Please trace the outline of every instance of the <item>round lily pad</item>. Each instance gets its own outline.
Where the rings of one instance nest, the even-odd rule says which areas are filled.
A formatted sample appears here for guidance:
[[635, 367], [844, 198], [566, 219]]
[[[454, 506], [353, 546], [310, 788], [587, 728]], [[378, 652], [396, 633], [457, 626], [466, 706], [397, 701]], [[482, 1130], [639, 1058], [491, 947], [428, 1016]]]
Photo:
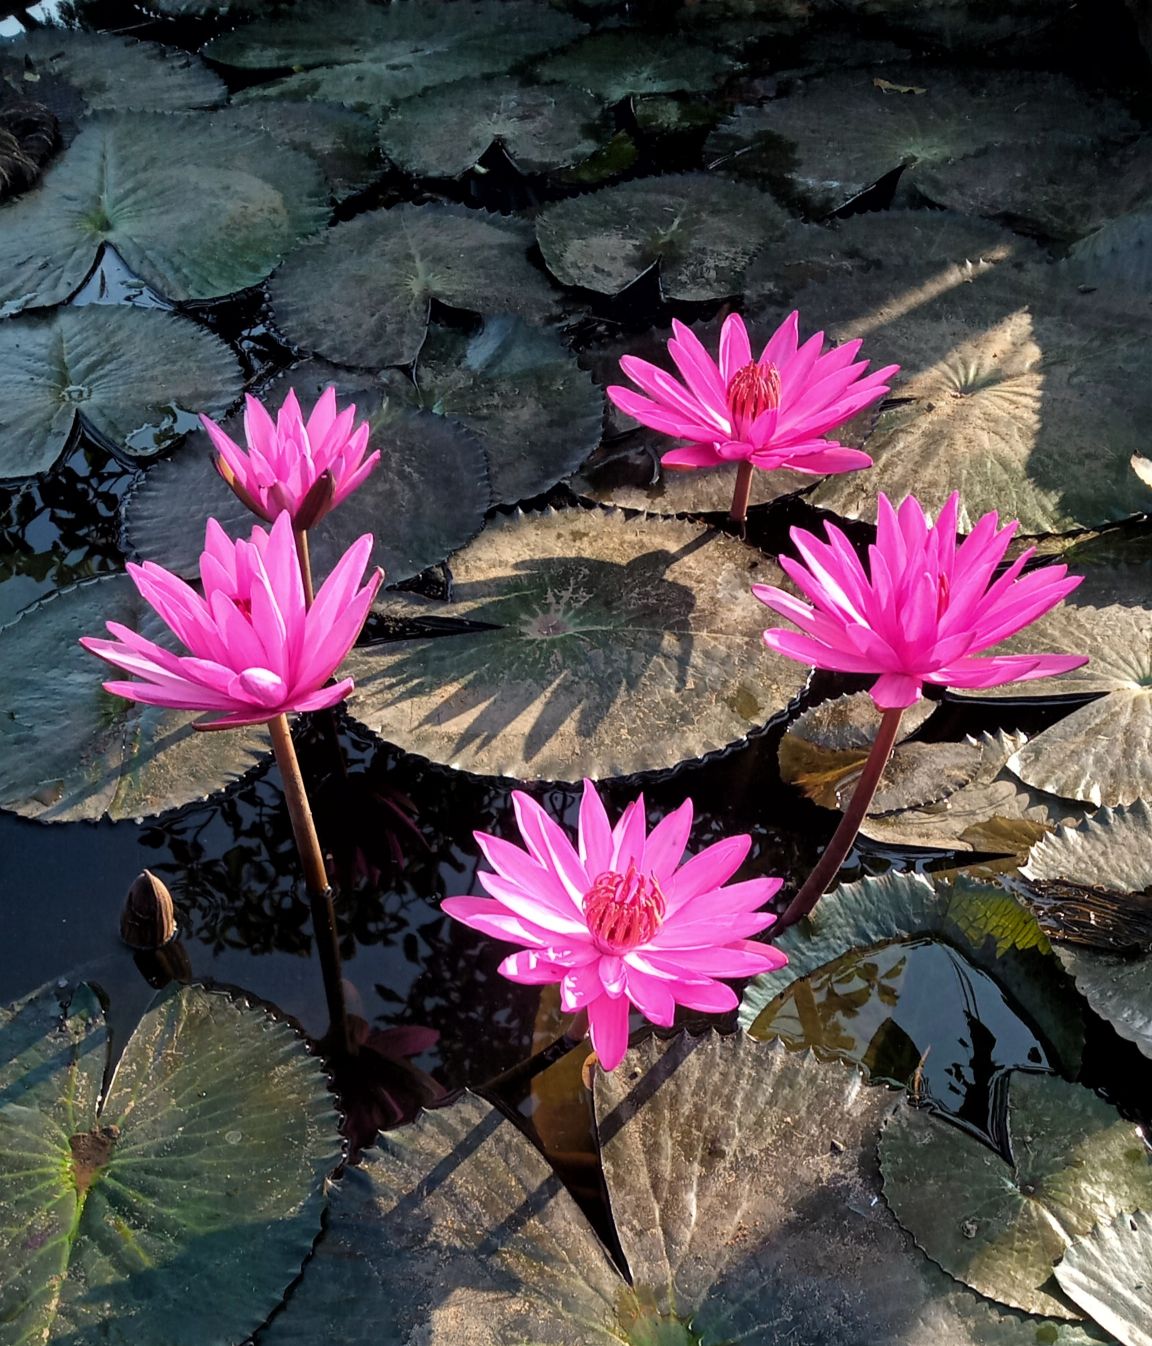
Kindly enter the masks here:
[[926, 1253], [952, 1275], [990, 1297], [1022, 1309], [1059, 1318], [1078, 1318], [1080, 1312], [1061, 1294], [1052, 1276], [1053, 1264], [1076, 1237], [1089, 1233], [1095, 1224], [1152, 1201], [1152, 1163], [1136, 1128], [1091, 1091], [1053, 1076], [1019, 1074], [1012, 1076], [1008, 1110], [1009, 1162], [972, 1135], [937, 1116], [909, 1109], [896, 1113], [883, 1132], [880, 1149], [885, 1199], [897, 1218]]
[[630, 96], [677, 92], [706, 92], [721, 83], [733, 69], [731, 60], [712, 48], [672, 34], [654, 35], [621, 30], [597, 33], [538, 63], [535, 72], [540, 79], [567, 84], [584, 90], [610, 105]]
[[738, 741], [779, 713], [804, 684], [806, 669], [765, 652], [759, 638], [763, 623], [749, 584], [779, 573], [762, 555], [721, 534], [672, 520], [626, 519], [621, 513], [573, 509], [496, 520], [451, 562], [454, 600], [428, 609], [438, 617], [485, 624], [488, 628], [355, 650], [347, 668], [357, 681], [350, 712], [370, 729], [409, 752], [482, 775], [571, 780], [664, 769]]
[[130, 1342], [187, 1346], [239, 1341], [254, 1331], [281, 1301], [319, 1233], [326, 1178], [341, 1157], [338, 1121], [323, 1070], [298, 1033], [266, 1012], [200, 988], [186, 987], [151, 1007], [124, 1047], [109, 1087], [101, 1092], [110, 1046], [100, 1003], [90, 986], [61, 983], [38, 992], [0, 1014], [0, 1084], [5, 1102], [0, 1118], [0, 1245], [5, 1267], [0, 1312], [9, 1340], [75, 1346]]
[[306, 102], [286, 99], [236, 104], [229, 109], [229, 118], [237, 127], [266, 134], [281, 144], [306, 155], [319, 166], [337, 202], [361, 191], [383, 174], [384, 166], [377, 140], [376, 126], [370, 118], [345, 107], [315, 100]]
[[380, 128], [380, 142], [388, 157], [401, 168], [422, 176], [457, 177], [475, 166], [492, 145], [499, 145], [519, 171], [530, 175], [577, 164], [590, 156], [607, 140], [612, 130], [603, 117], [601, 106], [591, 95], [559, 85], [529, 86], [511, 78], [462, 81], [433, 89], [401, 103]]
[[548, 282], [526, 259], [532, 238], [519, 224], [500, 216], [440, 204], [405, 205], [364, 214], [333, 227], [318, 241], [297, 251], [280, 269], [269, 287], [276, 321], [291, 341], [327, 358], [352, 366], [381, 366], [414, 362], [424, 340], [433, 299], [451, 307], [485, 313], [508, 312], [533, 317], [547, 317], [554, 303]]
[[79, 288], [93, 268], [103, 243], [112, 245], [131, 271], [155, 290], [173, 300], [211, 299], [261, 282], [298, 239], [322, 226], [328, 216], [326, 194], [318, 169], [307, 158], [279, 146], [263, 134], [240, 131], [224, 113], [186, 116], [155, 113], [103, 114], [91, 119], [65, 154], [50, 167], [35, 190], [0, 209], [0, 318], [27, 308], [59, 304]]
[[1061, 1289], [1087, 1314], [1125, 1346], [1152, 1346], [1152, 1217], [1144, 1210], [1122, 1213], [1073, 1242], [1054, 1270]]
[[561, 283], [616, 295], [657, 265], [662, 293], [669, 299], [708, 300], [740, 293], [748, 263], [784, 228], [784, 212], [770, 197], [752, 187], [705, 174], [680, 174], [631, 181], [552, 204], [537, 219], [537, 237], [547, 265]]
[[265, 758], [269, 740], [264, 726], [204, 734], [192, 728], [197, 715], [142, 705], [103, 691], [106, 667], [77, 643], [81, 635], [103, 635], [106, 620], [117, 620], [161, 644], [174, 639], [125, 575], [108, 575], [86, 582], [42, 600], [0, 631], [0, 675], [6, 688], [5, 713], [0, 719], [0, 807], [46, 822], [101, 819], [134, 819], [157, 814], [211, 794], [243, 776]]
[[18, 317], [0, 325], [0, 477], [19, 477], [49, 470], [67, 445], [78, 422], [121, 454], [142, 458], [165, 449], [189, 429], [192, 410], [220, 413], [236, 401], [242, 387], [242, 373], [234, 354], [218, 339], [199, 325], [166, 312], [129, 307], [94, 305], [60, 309], [50, 315]]

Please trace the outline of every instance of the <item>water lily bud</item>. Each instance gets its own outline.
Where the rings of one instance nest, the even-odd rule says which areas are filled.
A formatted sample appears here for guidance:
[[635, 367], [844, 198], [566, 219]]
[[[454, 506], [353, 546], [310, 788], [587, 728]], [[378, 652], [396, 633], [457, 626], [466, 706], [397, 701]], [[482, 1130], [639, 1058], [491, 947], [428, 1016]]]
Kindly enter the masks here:
[[335, 503], [336, 487], [334, 475], [329, 469], [319, 475], [305, 496], [296, 511], [293, 522], [296, 528], [307, 529], [312, 527], [329, 512]]
[[122, 939], [129, 947], [139, 950], [158, 949], [174, 938], [176, 929], [173, 900], [166, 885], [145, 868], [130, 887], [121, 914], [120, 931]]

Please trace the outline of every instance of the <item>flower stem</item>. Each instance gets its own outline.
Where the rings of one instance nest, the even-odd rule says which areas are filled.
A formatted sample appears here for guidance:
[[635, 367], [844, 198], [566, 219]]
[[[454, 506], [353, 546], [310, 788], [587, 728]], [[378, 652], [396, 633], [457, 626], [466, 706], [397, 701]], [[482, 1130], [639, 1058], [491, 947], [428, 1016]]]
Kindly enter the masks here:
[[325, 863], [286, 716], [282, 714], [268, 721], [275, 756], [281, 775], [296, 845], [309, 895], [314, 935], [319, 956], [330, 1023], [329, 1036], [348, 1054], [353, 1054], [354, 1048], [349, 1031], [331, 890], [328, 881]]
[[772, 928], [773, 935], [777, 935], [810, 913], [840, 869], [858, 834], [893, 750], [904, 708], [885, 709], [873, 744], [850, 801], [832, 837], [816, 865], [790, 904]]
[[588, 1029], [588, 1014], [586, 1009], [576, 1012], [571, 1023], [562, 1035], [540, 1051], [485, 1082], [483, 1089], [514, 1097], [521, 1094], [530, 1081], [564, 1057], [585, 1039]]
[[744, 459], [739, 463], [732, 501], [730, 509], [730, 518], [735, 522], [743, 525], [746, 521], [753, 476], [755, 470], [751, 460]]
[[311, 570], [308, 537], [307, 529], [295, 528], [294, 533], [297, 553], [304, 592], [306, 608], [311, 608], [314, 601], [314, 589]]

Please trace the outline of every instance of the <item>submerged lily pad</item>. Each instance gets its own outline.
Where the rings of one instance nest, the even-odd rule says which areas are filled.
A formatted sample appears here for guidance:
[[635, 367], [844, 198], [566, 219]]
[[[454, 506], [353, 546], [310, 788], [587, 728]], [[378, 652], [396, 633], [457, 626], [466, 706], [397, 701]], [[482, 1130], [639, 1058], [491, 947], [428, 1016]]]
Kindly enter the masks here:
[[383, 174], [384, 164], [377, 141], [377, 129], [371, 119], [346, 107], [317, 101], [266, 100], [230, 106], [229, 119], [240, 128], [265, 133], [279, 143], [308, 156], [319, 166], [337, 202], [360, 191]]
[[218, 992], [187, 987], [153, 1005], [128, 1040], [107, 1091], [101, 1092], [110, 1044], [99, 1000], [90, 987], [62, 982], [0, 1012], [0, 1226], [5, 1275], [0, 1287], [0, 1314], [8, 1340], [74, 1346], [129, 1342], [186, 1346], [239, 1341], [255, 1330], [279, 1303], [319, 1233], [326, 1177], [341, 1157], [338, 1121], [321, 1065], [290, 1026]]
[[677, 92], [706, 92], [721, 83], [733, 69], [731, 60], [710, 47], [669, 34], [640, 33], [624, 30], [597, 33], [537, 64], [536, 73], [540, 79], [576, 86], [610, 105], [630, 96]]
[[949, 1273], [984, 1294], [1030, 1312], [1071, 1319], [1080, 1315], [1058, 1290], [1052, 1276], [1053, 1264], [1076, 1237], [1089, 1233], [1095, 1224], [1152, 1201], [1152, 1163], [1136, 1128], [1091, 1091], [1053, 1076], [1013, 1075], [1008, 1108], [1009, 1163], [975, 1137], [939, 1117], [909, 1109], [897, 1112], [883, 1131], [880, 1152], [886, 1202], [920, 1247]]
[[632, 181], [552, 204], [537, 219], [537, 238], [547, 266], [562, 283], [616, 295], [657, 265], [662, 293], [669, 299], [706, 300], [740, 293], [748, 263], [784, 228], [785, 216], [774, 200], [755, 188], [704, 174], [678, 174]]
[[218, 338], [192, 322], [162, 311], [94, 305], [61, 309], [49, 315], [21, 317], [0, 324], [0, 477], [17, 477], [48, 471], [68, 443], [77, 423], [119, 452], [136, 458], [162, 451], [189, 428], [191, 410], [221, 413], [239, 397], [243, 377], [235, 356]]
[[1086, 1313], [1125, 1346], [1152, 1346], [1152, 1217], [1144, 1210], [1121, 1213], [1072, 1243], [1054, 1272], [1062, 1290]]
[[64, 301], [80, 287], [93, 268], [104, 243], [112, 245], [131, 271], [151, 287], [172, 300], [209, 299], [261, 282], [296, 241], [325, 224], [328, 211], [324, 186], [314, 163], [258, 133], [240, 131], [224, 113], [184, 116], [155, 113], [103, 114], [90, 120], [67, 152], [50, 167], [35, 190], [0, 210], [0, 316]]
[[483, 313], [508, 312], [533, 317], [546, 317], [555, 303], [546, 280], [526, 259], [532, 237], [517, 223], [497, 215], [438, 204], [404, 205], [360, 215], [329, 230], [322, 239], [296, 252], [275, 275], [270, 290], [276, 321], [290, 340], [325, 357], [349, 365], [366, 367], [410, 363], [416, 359], [426, 334], [433, 299], [451, 307]]
[[723, 535], [671, 520], [627, 519], [619, 513], [575, 509], [499, 519], [451, 561], [455, 601], [428, 608], [436, 617], [489, 624], [489, 629], [357, 649], [347, 667], [357, 681], [350, 712], [371, 729], [407, 751], [479, 774], [567, 780], [661, 770], [731, 744], [770, 721], [802, 688], [807, 670], [763, 650], [759, 637], [764, 621], [749, 586], [779, 573], [760, 554]]
[[240, 778], [265, 758], [269, 742], [265, 726], [204, 734], [193, 729], [194, 714], [145, 706], [105, 692], [100, 684], [110, 675], [106, 665], [77, 644], [82, 635], [103, 636], [106, 620], [117, 620], [159, 643], [171, 643], [170, 633], [125, 575], [108, 575], [80, 584], [37, 603], [0, 631], [0, 678], [5, 688], [5, 713], [0, 719], [0, 807], [46, 822], [150, 817], [208, 795]]

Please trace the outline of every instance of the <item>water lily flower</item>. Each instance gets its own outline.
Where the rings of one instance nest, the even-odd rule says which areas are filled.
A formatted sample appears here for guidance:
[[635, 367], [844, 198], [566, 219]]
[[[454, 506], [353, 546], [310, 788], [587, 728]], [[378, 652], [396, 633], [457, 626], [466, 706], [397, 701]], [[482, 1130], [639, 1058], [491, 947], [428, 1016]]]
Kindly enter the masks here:
[[206, 415], [199, 417], [217, 452], [215, 463], [222, 477], [247, 507], [270, 523], [286, 510], [297, 529], [310, 528], [365, 481], [380, 459], [379, 451], [364, 459], [370, 430], [367, 420], [354, 425], [356, 408], [351, 404], [337, 415], [335, 388], [326, 387], [305, 422], [295, 391], [289, 390], [274, 422], [266, 409], [252, 396], [247, 396], [244, 423], [247, 452]]
[[797, 527], [790, 534], [801, 561], [781, 556], [780, 564], [809, 603], [772, 585], [753, 585], [755, 596], [800, 629], [766, 629], [763, 638], [769, 649], [815, 667], [855, 674], [880, 674], [870, 693], [880, 709], [901, 709], [919, 700], [924, 683], [963, 688], [983, 688], [1058, 674], [1085, 665], [1088, 656], [1055, 654], [977, 655], [1016, 633], [1057, 604], [1082, 581], [1063, 565], [1049, 565], [1021, 574], [1035, 549], [1027, 549], [997, 578], [993, 577], [1019, 524], [1013, 520], [1001, 529], [996, 512], [986, 513], [958, 546], [956, 541], [959, 495], [951, 494], [934, 526], [920, 502], [910, 496], [896, 510], [883, 493], [879, 497], [876, 538], [864, 566], [841, 529], [826, 524], [827, 542]]
[[481, 871], [478, 878], [490, 897], [450, 897], [441, 904], [446, 912], [472, 928], [524, 947], [503, 960], [499, 971], [513, 981], [530, 984], [558, 983], [564, 1011], [587, 1011], [593, 1048], [603, 1068], [613, 1070], [627, 1049], [630, 1004], [656, 1025], [671, 1026], [677, 1004], [705, 1012], [725, 1012], [737, 1006], [736, 994], [716, 977], [741, 978], [781, 967], [787, 960], [778, 950], [746, 938], [771, 926], [775, 917], [758, 909], [780, 889], [781, 879], [764, 877], [728, 884], [749, 851], [750, 837], [742, 834], [715, 843], [681, 865], [694, 814], [690, 799], [647, 832], [643, 796], [630, 803], [613, 828], [593, 782], [585, 780], [576, 845], [530, 796], [513, 791], [514, 810], [524, 847], [477, 831], [474, 835], [493, 872]]
[[345, 697], [353, 686], [351, 678], [327, 685], [358, 636], [384, 573], [378, 569], [358, 588], [372, 549], [372, 535], [363, 535], [342, 556], [307, 610], [290, 515], [282, 512], [269, 532], [256, 526], [248, 541], [229, 539], [215, 518], [208, 521], [200, 568], [203, 596], [178, 576], [151, 562], [126, 567], [138, 590], [189, 651], [178, 655], [116, 621], [106, 625], [114, 639], [83, 637], [81, 645], [138, 680], [104, 682], [107, 692], [150, 705], [216, 713], [220, 717], [196, 727], [215, 730], [271, 720], [287, 712], [316, 710], [333, 705]]

